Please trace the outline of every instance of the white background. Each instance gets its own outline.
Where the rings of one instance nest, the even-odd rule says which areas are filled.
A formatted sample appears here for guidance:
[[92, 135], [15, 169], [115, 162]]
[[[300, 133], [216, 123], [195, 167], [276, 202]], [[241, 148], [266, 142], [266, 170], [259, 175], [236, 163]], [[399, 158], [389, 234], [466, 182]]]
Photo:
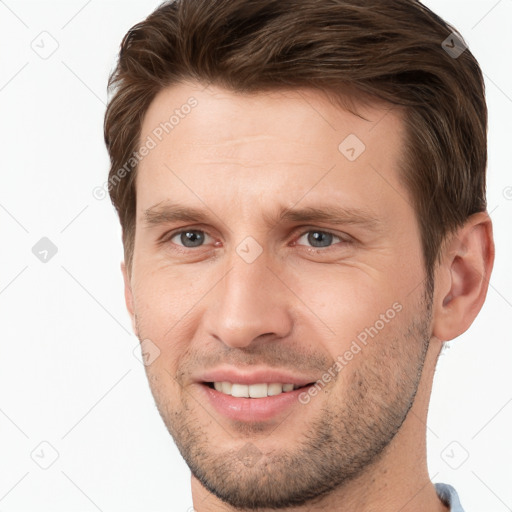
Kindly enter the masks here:
[[[0, 226], [2, 237], [0, 256], [0, 310], [2, 330], [0, 360], [0, 511], [187, 511], [191, 505], [189, 471], [179, 455], [156, 410], [142, 366], [132, 352], [138, 344], [125, 311], [120, 266], [122, 255], [119, 224], [108, 199], [96, 200], [91, 191], [105, 182], [109, 166], [102, 133], [107, 77], [114, 64], [120, 41], [127, 30], [151, 12], [160, 2], [91, 0], [43, 1], [0, 0]], [[490, 120], [489, 141], [488, 201], [495, 228], [497, 256], [487, 302], [470, 331], [451, 343], [439, 361], [431, 405], [428, 428], [428, 455], [431, 478], [456, 486], [467, 512], [504, 512], [512, 509], [512, 446], [510, 435], [512, 420], [511, 354], [512, 280], [509, 269], [512, 258], [512, 175], [510, 171], [512, 96], [512, 0], [451, 1], [431, 0], [424, 3], [460, 30], [485, 73]], [[59, 251], [45, 264], [35, 257], [31, 248], [43, 237], [48, 237]], [[58, 44], [56, 51], [44, 60], [32, 48], [48, 51]], [[56, 452], [59, 458], [46, 470], [39, 466], [50, 464]]]

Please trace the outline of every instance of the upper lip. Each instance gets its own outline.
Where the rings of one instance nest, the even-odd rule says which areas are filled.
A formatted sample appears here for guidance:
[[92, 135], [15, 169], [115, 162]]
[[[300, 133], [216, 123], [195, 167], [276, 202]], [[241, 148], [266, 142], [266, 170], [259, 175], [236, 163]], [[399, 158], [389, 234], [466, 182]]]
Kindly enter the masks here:
[[248, 385], [260, 383], [272, 383], [293, 384], [297, 386], [303, 386], [314, 382], [318, 379], [295, 375], [289, 371], [266, 368], [258, 368], [244, 369], [232, 367], [224, 367], [202, 372], [195, 380], [199, 382], [227, 382], [244, 384]]

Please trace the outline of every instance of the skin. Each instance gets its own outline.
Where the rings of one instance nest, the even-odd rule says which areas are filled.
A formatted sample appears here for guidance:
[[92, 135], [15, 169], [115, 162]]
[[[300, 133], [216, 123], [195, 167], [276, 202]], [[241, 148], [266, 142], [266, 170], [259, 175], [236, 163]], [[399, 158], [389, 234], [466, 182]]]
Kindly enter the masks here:
[[[193, 95], [199, 103], [140, 163], [137, 178], [137, 221], [132, 269], [122, 265], [127, 307], [139, 340], [149, 339], [161, 352], [145, 371], [162, 418], [192, 470], [193, 504], [197, 512], [280, 509], [291, 511], [444, 511], [427, 472], [425, 439], [427, 411], [435, 365], [443, 343], [467, 330], [483, 304], [494, 257], [491, 222], [486, 213], [477, 213], [445, 241], [435, 275], [435, 292], [431, 298], [426, 293], [420, 234], [411, 200], [397, 173], [403, 138], [402, 113], [383, 104], [358, 105], [357, 115], [332, 105], [321, 92], [307, 89], [243, 95], [191, 82], [163, 89], [153, 101], [143, 121], [141, 141]], [[288, 370], [315, 382], [348, 350], [358, 334], [373, 324], [396, 303], [402, 308], [307, 404], [296, 403], [281, 414], [262, 422], [234, 421], [220, 414], [209, 404], [195, 379], [203, 370], [222, 365], [246, 369], [270, 367]], [[348, 212], [342, 222], [279, 220], [280, 210], [328, 206], [344, 207]], [[161, 214], [170, 202], [206, 211], [204, 221], [171, 220]], [[349, 134], [355, 134], [367, 148], [351, 162], [337, 148]], [[262, 253], [250, 264], [235, 249], [248, 235], [257, 241]], [[203, 231], [204, 244], [185, 248], [179, 229]], [[336, 235], [319, 248], [309, 234], [319, 232]], [[256, 457], [250, 464], [242, 462], [247, 449]], [[374, 221], [357, 223], [355, 212]]]

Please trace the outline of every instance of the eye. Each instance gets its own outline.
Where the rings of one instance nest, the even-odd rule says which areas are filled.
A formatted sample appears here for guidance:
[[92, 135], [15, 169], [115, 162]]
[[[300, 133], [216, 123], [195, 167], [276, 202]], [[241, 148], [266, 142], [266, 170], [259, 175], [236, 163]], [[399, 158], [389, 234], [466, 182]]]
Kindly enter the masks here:
[[187, 230], [179, 231], [168, 238], [168, 240], [176, 244], [176, 245], [183, 246], [187, 248], [193, 248], [198, 247], [204, 244], [205, 240], [210, 237], [204, 231], [193, 229], [189, 229]]
[[311, 247], [318, 248], [328, 247], [335, 243], [346, 241], [340, 237], [331, 233], [326, 231], [314, 230], [310, 230], [301, 235], [297, 240], [297, 243], [303, 245], [304, 239]]

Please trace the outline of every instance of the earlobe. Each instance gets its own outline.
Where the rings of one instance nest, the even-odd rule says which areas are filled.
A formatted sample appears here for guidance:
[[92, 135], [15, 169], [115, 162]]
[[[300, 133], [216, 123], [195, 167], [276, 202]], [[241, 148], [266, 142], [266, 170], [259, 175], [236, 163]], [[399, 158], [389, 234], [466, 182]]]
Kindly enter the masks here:
[[454, 233], [444, 247], [440, 265], [436, 273], [436, 292], [434, 296], [434, 312], [433, 335], [443, 341], [448, 341], [458, 336], [467, 330], [474, 320], [483, 305], [487, 293], [489, 280], [494, 260], [494, 246], [492, 230], [492, 223], [487, 213], [481, 212], [469, 217], [466, 223]]
[[138, 336], [135, 318], [135, 312], [133, 296], [131, 283], [131, 279], [128, 271], [124, 262], [121, 262], [121, 270], [123, 275], [124, 283], [124, 289], [125, 301], [127, 309], [131, 319], [133, 332]]

